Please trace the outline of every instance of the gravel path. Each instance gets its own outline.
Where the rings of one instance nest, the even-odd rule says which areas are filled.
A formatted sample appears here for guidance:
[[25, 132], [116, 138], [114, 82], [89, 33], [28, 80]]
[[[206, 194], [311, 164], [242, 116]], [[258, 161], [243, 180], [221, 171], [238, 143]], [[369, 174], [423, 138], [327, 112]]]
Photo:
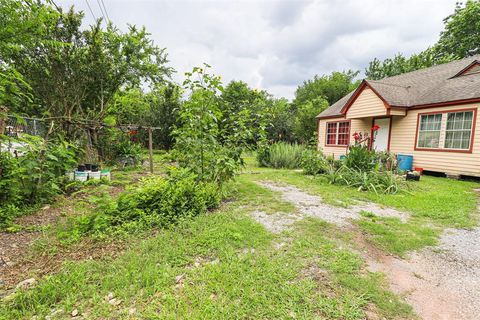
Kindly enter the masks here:
[[351, 224], [351, 220], [361, 219], [360, 211], [364, 211], [373, 212], [375, 215], [383, 217], [395, 217], [399, 218], [404, 222], [408, 219], [409, 215], [394, 209], [381, 207], [373, 203], [363, 203], [347, 208], [336, 207], [323, 203], [320, 197], [311, 195], [291, 185], [281, 186], [266, 181], [259, 183], [264, 187], [276, 192], [281, 193], [282, 200], [293, 203], [298, 208], [299, 214], [294, 215], [290, 214], [275, 214], [270, 217], [264, 213], [255, 212], [259, 222], [265, 225], [268, 230], [282, 231], [296, 220], [306, 217], [315, 217], [340, 226], [346, 226]]
[[[472, 230], [452, 229], [446, 230], [440, 239], [438, 247], [428, 247], [408, 255], [406, 259], [402, 259], [389, 255], [370, 245], [363, 234], [359, 234], [358, 245], [363, 249], [361, 253], [365, 259], [370, 271], [384, 273], [389, 282], [392, 291], [404, 297], [422, 319], [429, 320], [480, 320], [480, 227]], [[298, 213], [292, 214], [278, 213], [270, 214], [260, 211], [252, 213], [252, 217], [262, 224], [271, 232], [279, 233], [289, 228], [295, 221], [308, 217], [316, 217], [352, 231], [351, 220], [359, 219], [362, 209], [383, 217], [397, 217], [405, 222], [408, 218], [408, 214], [392, 209], [384, 208], [372, 203], [364, 203], [348, 208], [335, 207], [322, 203], [321, 198], [317, 196], [312, 196], [293, 186], [281, 186], [268, 182], [261, 182], [261, 186], [280, 193], [283, 200], [293, 203], [297, 208]]]

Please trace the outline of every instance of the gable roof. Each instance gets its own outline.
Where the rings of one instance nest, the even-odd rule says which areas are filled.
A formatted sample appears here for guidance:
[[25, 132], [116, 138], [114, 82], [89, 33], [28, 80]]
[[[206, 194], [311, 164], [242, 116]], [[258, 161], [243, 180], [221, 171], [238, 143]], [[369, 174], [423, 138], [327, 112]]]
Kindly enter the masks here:
[[464, 101], [474, 99], [480, 99], [480, 73], [464, 73], [473, 66], [480, 64], [480, 55], [475, 55], [467, 58], [399, 75], [378, 80], [363, 80], [361, 85], [355, 90], [338, 101], [318, 115], [317, 118], [326, 118], [344, 115], [359, 94], [367, 87], [371, 88], [386, 104], [386, 107], [397, 107], [408, 108], [459, 101]]

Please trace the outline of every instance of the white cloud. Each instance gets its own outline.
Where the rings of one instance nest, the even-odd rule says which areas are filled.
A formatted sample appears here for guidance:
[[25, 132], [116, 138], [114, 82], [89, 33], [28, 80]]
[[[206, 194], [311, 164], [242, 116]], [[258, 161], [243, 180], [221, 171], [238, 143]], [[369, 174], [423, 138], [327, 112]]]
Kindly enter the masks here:
[[[443, 27], [443, 18], [453, 12], [456, 0], [404, 0], [400, 1], [370, 0], [348, 0], [334, 1], [324, 0], [256, 1], [252, 0], [222, 1], [205, 1], [103, 0], [112, 21], [122, 29], [128, 24], [145, 25], [158, 45], [167, 48], [171, 64], [178, 72], [175, 78], [180, 81], [184, 72], [207, 61], [226, 82], [233, 79], [247, 81], [252, 87], [265, 89], [277, 96], [292, 98], [296, 86], [317, 74], [322, 74], [337, 70], [355, 69], [363, 71], [373, 57], [386, 58], [398, 52], [409, 54], [420, 51], [434, 43]], [[73, 4], [86, 14], [87, 22], [94, 21], [84, 0], [56, 0], [57, 4], [64, 6]], [[97, 0], [87, 0], [98, 18], [101, 14]]]

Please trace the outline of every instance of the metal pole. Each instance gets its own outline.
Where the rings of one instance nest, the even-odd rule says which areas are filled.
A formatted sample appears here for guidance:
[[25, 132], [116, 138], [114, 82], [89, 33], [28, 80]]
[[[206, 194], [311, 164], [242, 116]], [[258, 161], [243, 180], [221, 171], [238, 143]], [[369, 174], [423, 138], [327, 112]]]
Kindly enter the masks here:
[[150, 172], [153, 173], [153, 149], [152, 132], [152, 128], [150, 127], [148, 128], [149, 144], [149, 158], [150, 168]]

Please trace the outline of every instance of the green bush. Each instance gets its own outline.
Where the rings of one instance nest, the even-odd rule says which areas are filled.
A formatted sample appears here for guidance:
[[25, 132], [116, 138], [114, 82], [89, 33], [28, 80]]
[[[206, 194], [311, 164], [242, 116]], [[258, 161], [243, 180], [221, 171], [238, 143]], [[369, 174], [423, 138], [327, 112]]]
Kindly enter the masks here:
[[354, 145], [349, 147], [348, 153], [343, 161], [346, 167], [354, 169], [367, 172], [368, 171], [373, 170], [378, 163], [378, 158], [375, 151], [371, 150], [366, 146], [358, 144], [359, 145]]
[[297, 143], [291, 144], [283, 142], [279, 142], [269, 146], [268, 150], [262, 150], [260, 155], [256, 157], [259, 161], [260, 165], [276, 168], [296, 169], [301, 167], [302, 158], [303, 154], [306, 149], [303, 145], [295, 144]]
[[17, 149], [19, 156], [13, 156], [8, 152], [0, 152], [0, 208], [2, 211], [0, 224], [5, 225], [10, 219], [6, 217], [9, 212], [13, 212], [11, 208], [15, 207], [23, 209], [47, 202], [56, 195], [62, 192], [66, 183], [65, 173], [75, 165], [77, 161], [79, 150], [73, 145], [60, 138], [58, 138], [47, 141], [39, 137], [23, 135], [21, 139], [10, 139], [10, 142], [5, 139], [1, 143], [6, 143], [13, 142], [20, 146]]
[[184, 169], [173, 168], [167, 177], [153, 177], [145, 179], [140, 186], [126, 191], [120, 195], [117, 201], [105, 200], [100, 204], [96, 214], [89, 216], [82, 216], [75, 219], [71, 230], [67, 230], [59, 236], [68, 241], [82, 234], [95, 233], [100, 234], [117, 230], [121, 230], [129, 232], [156, 227], [167, 227], [183, 219], [191, 217], [204, 213], [208, 210], [218, 207], [220, 201], [219, 190], [216, 184], [211, 183], [199, 182], [196, 175]]
[[9, 204], [8, 205], [4, 205], [0, 206], [0, 230], [4, 230], [11, 226], [15, 217], [19, 215], [19, 209], [15, 205]]
[[305, 174], [312, 175], [322, 174], [328, 171], [329, 162], [324, 156], [321, 152], [313, 149], [308, 149], [304, 151], [302, 157], [301, 166]]
[[270, 152], [269, 145], [263, 145], [258, 148], [256, 158], [259, 166], [262, 167], [269, 167], [270, 163]]

